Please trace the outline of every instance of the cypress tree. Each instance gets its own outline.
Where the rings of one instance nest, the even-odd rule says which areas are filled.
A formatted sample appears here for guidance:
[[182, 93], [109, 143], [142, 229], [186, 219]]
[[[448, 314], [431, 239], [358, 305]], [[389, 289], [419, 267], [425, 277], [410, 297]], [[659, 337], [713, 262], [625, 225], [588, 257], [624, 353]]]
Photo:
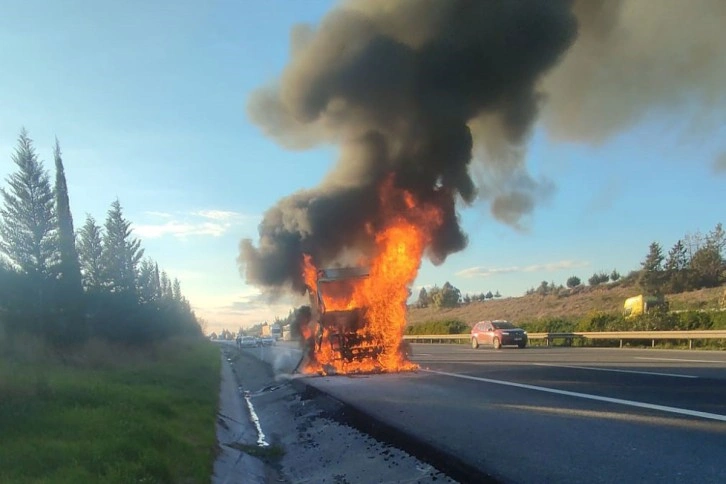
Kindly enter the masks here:
[[59, 328], [66, 341], [78, 341], [84, 339], [87, 333], [83, 305], [83, 292], [79, 258], [75, 243], [75, 236], [64, 168], [59, 143], [57, 138], [54, 149], [54, 158], [56, 171], [55, 188], [55, 196], [58, 227], [58, 243], [60, 259], [57, 267], [58, 279], [58, 287], [56, 307], [58, 314], [57, 320], [63, 328]]

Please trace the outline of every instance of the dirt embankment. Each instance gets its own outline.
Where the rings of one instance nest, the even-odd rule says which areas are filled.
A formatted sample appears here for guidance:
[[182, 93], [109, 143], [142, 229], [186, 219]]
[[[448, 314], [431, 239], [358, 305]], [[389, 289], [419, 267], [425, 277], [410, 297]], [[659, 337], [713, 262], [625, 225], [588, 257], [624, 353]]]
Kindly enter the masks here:
[[[585, 287], [578, 290], [564, 292], [559, 295], [531, 295], [490, 300], [485, 302], [477, 302], [455, 308], [436, 309], [432, 308], [408, 308], [408, 324], [416, 324], [430, 321], [456, 319], [470, 324], [481, 320], [492, 319], [505, 319], [521, 322], [550, 318], [579, 319], [595, 312], [620, 313], [625, 299], [640, 294], [638, 288], [619, 285], [609, 285], [595, 288]], [[724, 291], [724, 287], [704, 289], [666, 296], [672, 310], [701, 309], [718, 308], [720, 298]]]

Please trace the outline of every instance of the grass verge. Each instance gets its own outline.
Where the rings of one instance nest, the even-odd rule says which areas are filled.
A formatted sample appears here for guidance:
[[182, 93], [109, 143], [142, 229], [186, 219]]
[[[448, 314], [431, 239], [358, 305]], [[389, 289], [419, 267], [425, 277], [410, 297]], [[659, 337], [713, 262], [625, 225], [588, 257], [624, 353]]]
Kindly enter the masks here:
[[268, 446], [264, 446], [245, 444], [235, 442], [228, 445], [247, 454], [260, 459], [269, 464], [273, 464], [278, 462], [283, 457], [285, 453], [282, 447], [276, 445]]
[[219, 387], [219, 349], [209, 342], [197, 340], [175, 340], [141, 350], [115, 347], [94, 341], [74, 355], [56, 355], [35, 344], [32, 354], [7, 351], [0, 358], [0, 483], [24, 482], [55, 483], [102, 482], [106, 483], [209, 482], [216, 453], [215, 425]]

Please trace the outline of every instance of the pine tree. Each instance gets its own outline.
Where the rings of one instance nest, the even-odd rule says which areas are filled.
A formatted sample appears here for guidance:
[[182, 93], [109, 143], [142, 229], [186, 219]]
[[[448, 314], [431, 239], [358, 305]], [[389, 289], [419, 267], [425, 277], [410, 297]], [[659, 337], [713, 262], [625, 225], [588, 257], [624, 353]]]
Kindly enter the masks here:
[[459, 305], [461, 297], [461, 292], [447, 281], [440, 290], [436, 290], [437, 288], [431, 290], [430, 295], [432, 303], [436, 308], [451, 307], [455, 307]]
[[92, 216], [87, 215], [86, 221], [83, 227], [79, 230], [78, 251], [84, 286], [87, 291], [94, 292], [100, 291], [104, 286], [103, 252], [102, 237], [102, 231]]
[[417, 305], [419, 308], [423, 308], [428, 307], [429, 303], [429, 296], [428, 292], [425, 287], [422, 287], [419, 293], [418, 299], [417, 301]]
[[712, 231], [708, 233], [707, 240], [707, 244], [715, 248], [718, 253], [723, 257], [726, 257], [723, 253], [726, 248], [726, 232], [723, 227], [722, 223], [718, 223]]
[[664, 258], [660, 244], [654, 242], [649, 245], [649, 252], [644, 262], [641, 263], [642, 269], [640, 279], [640, 285], [645, 292], [655, 295], [661, 294], [663, 286], [663, 270], [662, 265]]
[[54, 199], [48, 174], [39, 160], [27, 132], [24, 128], [20, 134], [17, 147], [12, 159], [19, 170], [8, 177], [9, 190], [0, 189], [4, 203], [0, 213], [2, 220], [0, 227], [0, 249], [20, 272], [28, 275], [41, 293], [41, 287], [54, 278], [54, 268], [58, 261], [57, 230], [56, 217], [54, 209]]
[[567, 279], [566, 284], [568, 288], [573, 288], [579, 286], [581, 283], [581, 279], [576, 276], [572, 276]]
[[163, 299], [171, 299], [173, 290], [171, 284], [170, 280], [166, 272], [162, 270], [160, 278], [160, 283], [161, 295]]
[[664, 269], [667, 271], [678, 271], [686, 268], [688, 263], [687, 253], [686, 248], [682, 241], [678, 240], [670, 250], [665, 261]]
[[105, 230], [103, 236], [103, 265], [105, 273], [105, 281], [110, 291], [116, 293], [128, 293], [137, 291], [137, 266], [145, 251], [140, 248], [140, 240], [132, 237], [131, 223], [124, 218], [121, 203], [117, 200], [112, 203], [111, 208], [108, 212], [106, 221], [104, 226]]
[[162, 299], [163, 294], [162, 293], [162, 287], [159, 268], [158, 263], [155, 263], [154, 268], [154, 286], [156, 291], [155, 298], [157, 301]]
[[158, 267], [155, 262], [147, 258], [142, 261], [140, 267], [138, 280], [139, 290], [139, 294], [141, 302], [146, 304], [156, 302], [158, 302], [160, 298], [160, 290], [158, 276]]
[[56, 171], [55, 190], [56, 208], [58, 227], [58, 242], [60, 259], [57, 267], [58, 277], [58, 294], [56, 306], [59, 313], [55, 319], [62, 325], [60, 337], [67, 341], [77, 342], [85, 338], [87, 334], [83, 306], [83, 291], [79, 259], [75, 244], [75, 236], [63, 163], [59, 144], [57, 138], [54, 149], [54, 158]]
[[724, 267], [724, 259], [722, 258], [718, 249], [715, 245], [709, 243], [696, 252], [690, 262], [690, 267], [693, 272], [693, 280], [694, 288], [709, 287], [715, 287], [721, 284]]
[[183, 297], [181, 291], [180, 281], [176, 278], [175, 278], [173, 282], [172, 289], [172, 299], [176, 302], [181, 302], [183, 301]]
[[670, 293], [677, 293], [685, 290], [688, 284], [688, 261], [687, 250], [682, 240], [678, 240], [670, 250], [665, 260], [664, 267], [665, 289]]

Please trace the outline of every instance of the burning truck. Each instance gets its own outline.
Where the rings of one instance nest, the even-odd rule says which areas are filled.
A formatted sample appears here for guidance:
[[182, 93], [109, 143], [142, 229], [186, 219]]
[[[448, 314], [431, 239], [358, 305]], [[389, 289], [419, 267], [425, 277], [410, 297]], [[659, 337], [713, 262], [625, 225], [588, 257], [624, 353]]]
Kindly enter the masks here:
[[385, 331], [380, 331], [372, 318], [375, 312], [366, 302], [365, 298], [357, 297], [370, 283], [371, 272], [369, 267], [345, 267], [316, 270], [314, 280], [310, 269], [308, 292], [311, 311], [301, 323], [300, 329], [304, 351], [301, 365], [304, 372], [309, 373], [329, 374], [412, 370], [418, 367], [407, 360], [411, 348], [400, 336], [397, 340]]
[[[365, 224], [365, 251], [360, 251], [355, 255], [349, 254], [348, 261], [355, 261], [352, 267], [322, 268], [329, 259], [303, 250], [296, 265], [301, 288], [307, 293], [310, 301], [310, 310], [298, 314], [297, 324], [304, 347], [303, 357], [296, 370], [309, 374], [337, 374], [412, 371], [418, 367], [407, 359], [410, 352], [403, 338], [406, 322], [407, 302], [424, 253], [431, 248], [432, 243], [443, 224], [445, 211], [436, 196], [423, 201], [409, 191], [395, 186], [393, 175], [381, 182], [375, 202], [378, 207], [377, 217]], [[333, 266], [345, 266], [339, 259]]]
[[[342, 293], [351, 293], [356, 280], [370, 276], [367, 268], [354, 268], [326, 269], [318, 271], [317, 284], [317, 291], [309, 290], [311, 308], [311, 322], [314, 326], [310, 332], [312, 347], [318, 354], [322, 350], [323, 338], [333, 353], [334, 358], [346, 362], [359, 361], [378, 357], [383, 349], [378, 336], [368, 331], [365, 324], [366, 307], [353, 307], [342, 309], [333, 309], [327, 312], [325, 300]], [[313, 352], [312, 357], [317, 353]]]

